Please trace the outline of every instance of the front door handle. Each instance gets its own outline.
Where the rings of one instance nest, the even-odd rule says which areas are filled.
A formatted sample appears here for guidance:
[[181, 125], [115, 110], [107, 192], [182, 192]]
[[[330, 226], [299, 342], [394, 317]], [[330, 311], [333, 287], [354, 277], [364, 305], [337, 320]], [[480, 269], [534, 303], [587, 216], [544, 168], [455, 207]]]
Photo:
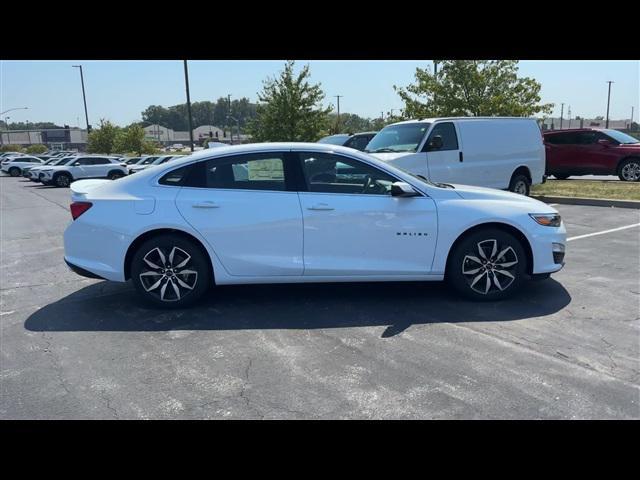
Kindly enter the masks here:
[[325, 211], [335, 210], [333, 209], [335, 208], [328, 206], [330, 205], [323, 203], [319, 203], [321, 204], [316, 204], [310, 207], [308, 207], [308, 210]]
[[194, 208], [219, 208], [220, 206], [214, 202], [208, 201], [203, 202], [195, 203], [191, 206]]

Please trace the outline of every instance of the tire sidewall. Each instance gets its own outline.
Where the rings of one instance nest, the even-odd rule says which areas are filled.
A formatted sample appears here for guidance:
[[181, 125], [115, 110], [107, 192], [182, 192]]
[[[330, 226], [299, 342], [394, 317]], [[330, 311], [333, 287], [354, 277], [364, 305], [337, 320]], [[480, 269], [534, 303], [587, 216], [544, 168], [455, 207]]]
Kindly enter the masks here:
[[625, 159], [622, 163], [621, 161], [618, 171], [618, 176], [621, 181], [628, 182], [636, 182], [640, 181], [640, 178], [636, 180], [628, 180], [624, 178], [622, 174], [622, 170], [627, 164], [634, 163], [640, 165], [640, 159], [635, 158]]
[[523, 196], [529, 196], [530, 192], [530, 184], [529, 180], [526, 176], [522, 174], [518, 174], [513, 177], [510, 183], [509, 188], [510, 191], [516, 193], [515, 191], [515, 187], [518, 183], [522, 181], [525, 185], [526, 187], [526, 191]]
[[[63, 188], [64, 188], [68, 187], [71, 183], [72, 179], [71, 179], [70, 175], [69, 175], [65, 173], [59, 173], [52, 179], [52, 183], [58, 187]], [[61, 178], [67, 178], [68, 180], [68, 184], [66, 185], [60, 185], [59, 183], [59, 179]]]
[[[470, 234], [461, 241], [455, 248], [450, 257], [447, 266], [446, 281], [465, 297], [473, 300], [488, 301], [501, 300], [509, 297], [516, 293], [528, 279], [528, 261], [525, 248], [515, 236], [500, 229], [488, 228]], [[516, 278], [508, 288], [503, 291], [491, 292], [485, 296], [471, 289], [466, 278], [462, 273], [463, 258], [468, 254], [473, 254], [477, 256], [477, 244], [482, 240], [496, 239], [502, 248], [508, 245], [512, 246], [517, 256], [518, 260], [515, 274]]]
[[[148, 305], [168, 309], [182, 308], [191, 305], [197, 301], [208, 291], [211, 286], [211, 273], [208, 261], [200, 246], [197, 245], [192, 241], [180, 235], [164, 234], [152, 238], [146, 241], [138, 248], [133, 256], [131, 266], [131, 279], [136, 289]], [[198, 279], [195, 288], [186, 295], [180, 301], [168, 302], [162, 301], [146, 291], [141, 282], [139, 276], [142, 271], [144, 256], [150, 251], [157, 247], [168, 249], [174, 246], [183, 249], [192, 257], [190, 264], [190, 268], [198, 271]]]

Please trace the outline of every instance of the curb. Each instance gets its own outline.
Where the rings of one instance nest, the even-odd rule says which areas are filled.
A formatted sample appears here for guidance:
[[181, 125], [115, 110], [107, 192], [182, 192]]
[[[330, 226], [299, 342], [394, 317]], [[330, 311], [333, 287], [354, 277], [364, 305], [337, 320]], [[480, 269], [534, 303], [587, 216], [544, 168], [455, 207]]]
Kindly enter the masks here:
[[577, 205], [623, 208], [640, 209], [640, 201], [628, 200], [602, 199], [574, 197], [552, 196], [543, 196], [531, 195], [532, 198], [548, 203], [553, 203], [575, 205]]

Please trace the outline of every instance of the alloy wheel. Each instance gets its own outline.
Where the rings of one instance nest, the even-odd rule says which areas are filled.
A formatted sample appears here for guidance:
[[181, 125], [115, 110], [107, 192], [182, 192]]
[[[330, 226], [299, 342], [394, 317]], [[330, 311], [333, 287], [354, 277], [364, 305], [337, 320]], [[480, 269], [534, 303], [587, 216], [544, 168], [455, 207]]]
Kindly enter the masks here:
[[625, 181], [636, 181], [640, 180], [640, 163], [636, 162], [629, 162], [624, 165], [621, 170], [621, 175]]
[[142, 271], [139, 275], [140, 281], [145, 291], [164, 302], [172, 302], [180, 300], [195, 288], [198, 280], [198, 273], [189, 267], [192, 257], [186, 251], [174, 245], [172, 248], [165, 248], [157, 247], [149, 251], [143, 258], [144, 265]]
[[475, 252], [465, 255], [462, 262], [462, 272], [470, 288], [479, 294], [486, 295], [496, 291], [503, 291], [510, 287], [516, 278], [517, 272], [518, 258], [514, 249], [510, 246], [499, 245], [497, 239], [489, 239], [477, 243], [477, 255]]

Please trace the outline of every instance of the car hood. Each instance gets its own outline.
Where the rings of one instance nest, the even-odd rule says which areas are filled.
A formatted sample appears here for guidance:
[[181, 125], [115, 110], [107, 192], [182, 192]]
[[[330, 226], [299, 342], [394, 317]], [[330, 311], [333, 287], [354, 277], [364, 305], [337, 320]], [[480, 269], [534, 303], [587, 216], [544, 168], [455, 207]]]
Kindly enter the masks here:
[[537, 213], [557, 213], [557, 211], [545, 203], [530, 197], [506, 191], [482, 187], [466, 185], [454, 184], [455, 192], [462, 198], [466, 200], [505, 201], [532, 209], [531, 211]]

